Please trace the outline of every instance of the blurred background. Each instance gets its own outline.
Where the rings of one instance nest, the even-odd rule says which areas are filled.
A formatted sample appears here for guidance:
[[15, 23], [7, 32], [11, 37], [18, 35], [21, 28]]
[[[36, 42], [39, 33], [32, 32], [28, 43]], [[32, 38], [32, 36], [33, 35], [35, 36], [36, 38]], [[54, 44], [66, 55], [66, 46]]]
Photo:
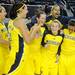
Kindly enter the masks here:
[[[8, 13], [7, 15], [8, 19], [10, 17], [9, 14], [11, 9], [13, 5], [14, 4], [21, 3], [19, 2], [24, 2], [26, 5], [27, 3], [28, 9], [30, 13], [29, 12], [27, 17], [30, 18], [35, 14], [35, 10], [38, 8], [41, 8], [45, 10], [46, 14], [50, 13], [50, 8], [51, 10], [52, 5], [57, 4], [60, 6], [61, 10], [61, 15], [68, 16], [74, 16], [75, 18], [75, 0], [0, 0], [0, 5], [3, 5], [6, 9]], [[66, 9], [67, 9], [67, 10], [66, 11]]]

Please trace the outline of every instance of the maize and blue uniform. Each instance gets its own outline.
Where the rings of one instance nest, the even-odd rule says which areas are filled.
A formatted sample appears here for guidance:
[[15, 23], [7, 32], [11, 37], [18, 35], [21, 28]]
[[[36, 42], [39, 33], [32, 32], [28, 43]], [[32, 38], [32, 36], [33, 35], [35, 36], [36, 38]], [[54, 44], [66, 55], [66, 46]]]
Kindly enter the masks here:
[[[42, 71], [42, 75], [57, 75], [58, 71], [58, 66], [57, 55], [59, 47], [62, 41], [62, 36], [60, 34], [56, 35], [53, 35], [51, 31], [47, 30], [44, 32], [44, 34], [43, 39], [41, 43], [43, 45], [41, 53], [42, 55], [42, 60], [41, 65], [42, 63], [41, 67], [42, 65], [41, 69]], [[45, 48], [44, 46], [46, 46], [44, 45], [48, 44], [48, 47]]]
[[23, 39], [23, 37], [20, 31], [18, 31], [20, 30], [16, 28], [13, 24], [13, 20], [10, 20], [9, 23], [8, 27], [10, 35], [10, 39], [11, 51], [10, 52], [8, 62], [7, 60], [6, 72], [8, 72], [8, 74], [6, 75], [33, 75], [33, 73], [31, 72], [29, 72], [30, 66], [31, 66], [28, 58], [28, 53], [26, 49], [24, 48], [26, 48], [26, 44]]
[[59, 61], [59, 75], [75, 75], [75, 32], [70, 33], [68, 29], [64, 29], [64, 36], [63, 43], [61, 45], [61, 51]]

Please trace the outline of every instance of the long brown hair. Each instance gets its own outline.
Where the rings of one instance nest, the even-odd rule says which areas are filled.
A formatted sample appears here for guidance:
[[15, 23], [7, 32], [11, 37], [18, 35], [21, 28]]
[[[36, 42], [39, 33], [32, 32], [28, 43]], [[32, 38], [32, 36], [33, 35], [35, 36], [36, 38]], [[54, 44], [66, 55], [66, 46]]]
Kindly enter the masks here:
[[17, 17], [17, 13], [19, 13], [19, 11], [18, 11], [24, 4], [25, 3], [20, 3], [18, 4], [14, 4], [10, 12], [10, 17], [11, 19], [15, 19]]

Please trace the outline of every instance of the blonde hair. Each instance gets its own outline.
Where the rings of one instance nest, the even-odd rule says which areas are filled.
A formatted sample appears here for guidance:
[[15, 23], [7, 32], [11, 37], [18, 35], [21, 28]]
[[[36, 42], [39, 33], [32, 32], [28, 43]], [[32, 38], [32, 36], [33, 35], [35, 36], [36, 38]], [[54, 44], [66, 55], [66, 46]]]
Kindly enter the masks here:
[[0, 5], [0, 11], [1, 13], [4, 7]]
[[49, 24], [53, 25], [53, 23], [58, 23], [61, 29], [63, 26], [59, 20], [56, 19], [54, 20]]

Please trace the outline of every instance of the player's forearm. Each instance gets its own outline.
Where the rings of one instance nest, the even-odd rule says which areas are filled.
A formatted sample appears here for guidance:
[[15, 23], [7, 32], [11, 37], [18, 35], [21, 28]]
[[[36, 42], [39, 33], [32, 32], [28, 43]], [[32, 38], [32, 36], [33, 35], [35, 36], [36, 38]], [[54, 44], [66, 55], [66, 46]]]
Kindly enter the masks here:
[[22, 32], [22, 34], [26, 43], [29, 44], [30, 44], [33, 39], [34, 39], [36, 32], [35, 30], [29, 32], [25, 30], [21, 30]]
[[30, 35], [29, 31], [28, 31], [24, 29], [21, 30], [23, 37], [23, 38], [28, 45], [30, 42]]
[[21, 31], [23, 36], [26, 43], [30, 44], [32, 40], [34, 40], [35, 35], [38, 30], [40, 26], [35, 26], [29, 31], [27, 27], [21, 27], [20, 29]]

